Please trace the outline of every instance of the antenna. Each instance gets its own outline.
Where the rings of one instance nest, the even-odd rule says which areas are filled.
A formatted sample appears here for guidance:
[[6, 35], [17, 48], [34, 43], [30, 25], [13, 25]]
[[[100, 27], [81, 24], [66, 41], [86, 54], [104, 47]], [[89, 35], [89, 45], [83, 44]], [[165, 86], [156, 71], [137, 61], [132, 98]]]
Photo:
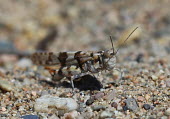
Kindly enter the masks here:
[[130, 37], [138, 28], [137, 26], [129, 35], [120, 45], [120, 46], [117, 50], [115, 54], [117, 54], [117, 53], [122, 46]]
[[114, 53], [114, 51], [113, 40], [112, 36], [110, 36], [111, 43], [113, 51], [113, 55]]

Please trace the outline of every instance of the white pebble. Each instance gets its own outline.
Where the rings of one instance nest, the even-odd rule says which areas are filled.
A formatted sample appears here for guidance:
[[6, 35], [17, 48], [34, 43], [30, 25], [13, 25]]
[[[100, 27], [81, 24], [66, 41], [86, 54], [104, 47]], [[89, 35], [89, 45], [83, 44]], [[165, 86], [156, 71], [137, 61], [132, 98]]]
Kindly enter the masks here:
[[51, 110], [56, 109], [58, 111], [64, 111], [64, 113], [71, 112], [69, 111], [76, 110], [78, 107], [78, 105], [76, 101], [71, 98], [62, 98], [55, 96], [47, 95], [45, 95], [41, 97], [36, 100], [34, 107], [35, 110], [39, 112], [49, 112]]

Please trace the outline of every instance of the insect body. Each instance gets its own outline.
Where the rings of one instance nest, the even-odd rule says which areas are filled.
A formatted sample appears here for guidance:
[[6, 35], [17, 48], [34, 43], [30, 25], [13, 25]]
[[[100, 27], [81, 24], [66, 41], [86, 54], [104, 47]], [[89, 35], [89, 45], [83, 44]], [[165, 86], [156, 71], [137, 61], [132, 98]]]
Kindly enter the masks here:
[[[49, 70], [49, 71], [54, 78], [52, 79], [59, 80], [60, 80], [65, 77], [69, 79], [71, 81], [73, 89], [74, 87], [73, 80], [76, 78], [78, 78], [88, 74], [91, 74], [100, 72], [104, 70], [109, 70], [109, 71], [115, 68], [116, 60], [116, 55], [119, 49], [115, 52], [113, 45], [112, 38], [110, 35], [110, 39], [112, 44], [112, 48], [109, 50], [94, 52], [72, 51], [74, 52], [60, 52], [56, 53], [50, 52], [38, 52], [33, 54], [31, 58], [34, 63], [38, 65], [41, 65], [45, 67], [45, 69]], [[132, 31], [132, 32], [127, 38], [124, 42], [130, 37], [130, 36], [138, 27], [137, 28]]]
[[32, 56], [32, 60], [35, 64], [44, 66], [47, 70], [49, 70], [52, 75], [55, 76], [55, 79], [58, 80], [62, 79], [64, 77], [70, 78], [68, 77], [78, 78], [86, 74], [91, 73], [97, 73], [104, 70], [112, 70], [115, 66], [116, 62], [116, 58], [114, 54], [113, 50], [105, 50], [107, 51], [91, 52], [76, 51], [74, 52], [59, 52], [61, 53], [44, 52], [34, 53]]

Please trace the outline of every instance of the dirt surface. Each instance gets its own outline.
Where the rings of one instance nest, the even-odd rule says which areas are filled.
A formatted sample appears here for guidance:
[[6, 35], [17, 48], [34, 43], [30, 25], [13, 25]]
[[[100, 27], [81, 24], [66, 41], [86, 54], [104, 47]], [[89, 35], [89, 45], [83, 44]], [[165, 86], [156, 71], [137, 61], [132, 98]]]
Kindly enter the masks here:
[[[5, 119], [15, 119], [19, 118], [30, 119], [55, 119], [59, 118], [66, 119], [103, 119], [107, 118], [120, 119], [140, 118], [145, 119], [170, 119], [170, 7], [170, 2], [167, 0], [144, 0], [140, 1], [132, 0], [125, 1], [121, 0], [104, 0], [98, 1], [82, 0], [78, 1], [66, 0], [34, 0], [30, 1], [18, 0], [0, 0], [0, 102], [0, 118]], [[110, 35], [113, 36], [115, 50], [120, 48], [119, 52], [116, 54], [117, 60], [116, 68], [120, 69], [123, 73], [121, 81], [120, 78], [120, 72], [116, 70], [110, 71], [105, 71], [95, 74], [95, 77], [87, 75], [80, 80], [75, 80], [75, 93], [73, 96], [71, 86], [67, 78], [60, 81], [53, 81], [48, 71], [41, 67], [35, 66], [27, 56], [37, 51], [50, 51], [54, 52], [69, 51], [95, 51], [111, 49]], [[127, 41], [126, 43], [122, 43], [137, 26], [138, 28]]]

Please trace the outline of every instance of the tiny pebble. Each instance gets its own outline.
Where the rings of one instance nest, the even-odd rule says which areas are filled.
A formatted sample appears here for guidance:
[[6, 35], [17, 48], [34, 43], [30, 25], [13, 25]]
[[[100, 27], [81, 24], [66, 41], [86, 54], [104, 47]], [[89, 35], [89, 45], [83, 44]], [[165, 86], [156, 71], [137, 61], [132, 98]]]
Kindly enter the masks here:
[[47, 90], [44, 90], [41, 92], [41, 96], [48, 95], [49, 95], [49, 92]]
[[154, 75], [151, 76], [152, 80], [154, 80], [154, 81], [158, 79], [158, 77]]
[[36, 115], [24, 115], [26, 116], [22, 116], [21, 118], [26, 119], [38, 119], [40, 118]]
[[25, 68], [26, 67], [30, 67], [32, 64], [31, 60], [27, 58], [22, 58], [24, 59], [19, 60], [17, 64], [15, 64], [19, 67]]
[[148, 94], [147, 95], [146, 93], [145, 98], [147, 101], [150, 99], [150, 95]]
[[151, 104], [150, 109], [152, 109], [153, 111], [154, 107], [153, 104], [152, 106]]
[[7, 110], [6, 109], [5, 107], [1, 107], [1, 109], [3, 112]]
[[168, 108], [165, 112], [166, 117], [167, 116], [170, 116], [170, 108]]
[[143, 107], [145, 110], [148, 110], [152, 107], [148, 104], [144, 104]]
[[102, 105], [96, 105], [92, 106], [92, 108], [94, 111], [98, 111], [106, 109], [106, 107]]
[[14, 89], [13, 87], [8, 81], [0, 79], [0, 89], [4, 91], [10, 91]]
[[103, 97], [104, 95], [104, 93], [100, 92], [96, 94], [95, 93], [94, 99], [97, 100]]
[[36, 91], [32, 91], [31, 93], [34, 97], [35, 96], [37, 95], [36, 92]]
[[112, 91], [108, 93], [105, 97], [106, 100], [113, 100], [116, 96], [116, 92], [117, 91], [113, 90]]
[[135, 99], [133, 98], [127, 98], [125, 101], [127, 109], [133, 111], [137, 111], [138, 107], [138, 105]]
[[94, 100], [95, 99], [91, 98], [86, 101], [86, 105], [88, 105], [88, 106], [92, 104], [94, 101]]
[[118, 105], [116, 102], [114, 102], [110, 105], [113, 107], [117, 109]]
[[111, 117], [111, 116], [114, 114], [108, 111], [102, 111], [101, 115], [100, 113], [100, 118], [103, 119]]
[[123, 111], [127, 111], [128, 109], [128, 107], [127, 106], [123, 106]]
[[166, 81], [165, 79], [166, 86], [169, 87], [170, 87], [170, 79], [169, 77]]
[[71, 111], [73, 112], [65, 113], [63, 118], [66, 119], [76, 119], [77, 116], [78, 118], [78, 112], [76, 111]]
[[137, 100], [138, 98], [138, 101], [143, 102], [144, 101], [144, 97], [142, 96], [138, 96]]

